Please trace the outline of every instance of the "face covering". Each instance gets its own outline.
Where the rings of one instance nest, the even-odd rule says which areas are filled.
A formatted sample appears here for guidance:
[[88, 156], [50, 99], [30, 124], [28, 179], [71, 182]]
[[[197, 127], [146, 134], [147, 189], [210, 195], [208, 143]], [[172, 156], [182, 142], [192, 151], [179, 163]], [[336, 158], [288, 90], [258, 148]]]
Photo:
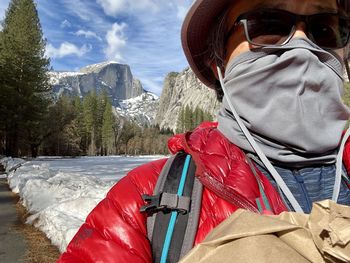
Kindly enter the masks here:
[[254, 152], [246, 137], [243, 133], [232, 113], [228, 101], [233, 105], [244, 124], [262, 151], [273, 163], [291, 167], [302, 167], [314, 164], [327, 164], [335, 162], [342, 134], [350, 115], [348, 107], [342, 102], [343, 88], [343, 66], [340, 58], [336, 55], [322, 49], [307, 39], [296, 38], [291, 40], [288, 44], [278, 47], [265, 47], [246, 52], [238, 56], [228, 64], [223, 81], [226, 91], [221, 109], [218, 116], [218, 129], [233, 143], [247, 152]]

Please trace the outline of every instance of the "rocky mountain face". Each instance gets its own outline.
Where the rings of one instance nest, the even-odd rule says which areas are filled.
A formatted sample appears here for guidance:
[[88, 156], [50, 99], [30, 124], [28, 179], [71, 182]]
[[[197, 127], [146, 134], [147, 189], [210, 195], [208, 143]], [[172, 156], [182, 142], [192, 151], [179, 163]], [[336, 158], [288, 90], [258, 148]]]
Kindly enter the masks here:
[[149, 92], [145, 92], [139, 96], [126, 100], [121, 101], [119, 104], [120, 106], [116, 108], [116, 112], [120, 115], [141, 125], [145, 125], [150, 126], [155, 123], [155, 117], [159, 107], [159, 98], [155, 95]]
[[169, 73], [164, 81], [163, 90], [160, 98], [158, 111], [155, 120], [156, 124], [165, 129], [168, 128], [176, 132], [176, 126], [181, 108], [188, 105], [194, 110], [197, 106], [203, 110], [211, 113], [216, 119], [216, 114], [220, 104], [216, 97], [215, 91], [202, 84], [195, 76], [193, 72], [188, 68], [180, 73]]
[[93, 90], [98, 94], [102, 91], [106, 91], [112, 101], [114, 108], [114, 112], [128, 119], [136, 122], [141, 126], [154, 124], [155, 117], [158, 107], [159, 98], [155, 95], [144, 90], [140, 81], [134, 78], [128, 65], [121, 64], [114, 62], [105, 62], [97, 64], [89, 65], [81, 69], [77, 72], [50, 72], [50, 82], [53, 88], [54, 96], [58, 97], [63, 94], [70, 96], [78, 96], [83, 97]]
[[101, 90], [105, 90], [111, 98], [114, 106], [118, 106], [119, 101], [133, 98], [139, 96], [145, 92], [139, 80], [134, 79], [129, 66], [127, 65], [121, 64], [114, 62], [105, 62], [87, 66], [81, 69], [77, 72], [50, 72], [50, 80], [54, 93], [58, 95], [64, 94], [72, 96], [79, 96], [83, 97], [94, 89], [98, 94]]
[[176, 125], [181, 108], [188, 105], [193, 109], [198, 107], [216, 117], [216, 112], [219, 106], [215, 92], [205, 86], [198, 80], [190, 69], [186, 69], [180, 73], [169, 73], [164, 81], [162, 94], [160, 98], [153, 94], [144, 90], [140, 81], [134, 78], [128, 65], [121, 64], [114, 62], [105, 62], [87, 66], [76, 72], [50, 72], [50, 80], [55, 96], [59, 96], [63, 94], [70, 96], [78, 96], [83, 97], [94, 90], [98, 93], [104, 90], [110, 97], [115, 108], [114, 112], [128, 119], [136, 122], [140, 125], [153, 125], [157, 124], [162, 128], [176, 131]]

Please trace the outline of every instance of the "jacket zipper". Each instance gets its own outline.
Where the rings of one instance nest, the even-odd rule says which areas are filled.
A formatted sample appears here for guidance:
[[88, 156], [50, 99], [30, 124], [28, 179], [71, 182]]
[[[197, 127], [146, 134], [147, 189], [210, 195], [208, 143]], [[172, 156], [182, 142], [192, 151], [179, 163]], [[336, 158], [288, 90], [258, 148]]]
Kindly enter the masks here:
[[233, 189], [228, 189], [225, 185], [219, 182], [212, 177], [207, 173], [204, 173], [202, 177], [201, 175], [199, 178], [203, 185], [225, 200], [238, 207], [238, 208], [242, 208], [256, 213], [259, 213], [259, 211], [255, 206], [245, 199], [239, 194], [232, 190]]

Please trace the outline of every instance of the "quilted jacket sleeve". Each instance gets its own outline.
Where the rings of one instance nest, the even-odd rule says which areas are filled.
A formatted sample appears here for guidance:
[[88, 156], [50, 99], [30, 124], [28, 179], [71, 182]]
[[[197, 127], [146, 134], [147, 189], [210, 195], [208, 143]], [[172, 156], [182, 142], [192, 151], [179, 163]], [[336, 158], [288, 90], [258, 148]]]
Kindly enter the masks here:
[[70, 243], [65, 253], [59, 258], [58, 263], [101, 262], [111, 263], [115, 262], [124, 263], [152, 262], [152, 256], [149, 242], [147, 238], [146, 220], [146, 216], [138, 211], [145, 202], [141, 199], [142, 194], [152, 194], [158, 176], [166, 160], [164, 159], [143, 165], [135, 169], [122, 179], [110, 190], [105, 199], [100, 202], [92, 211], [88, 216], [86, 220]]

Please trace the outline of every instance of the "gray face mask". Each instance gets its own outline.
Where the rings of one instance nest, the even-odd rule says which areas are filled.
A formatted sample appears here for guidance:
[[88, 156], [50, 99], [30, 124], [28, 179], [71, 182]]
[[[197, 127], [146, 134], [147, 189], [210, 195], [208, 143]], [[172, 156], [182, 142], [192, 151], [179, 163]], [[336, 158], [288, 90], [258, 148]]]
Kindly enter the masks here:
[[273, 162], [295, 167], [335, 162], [338, 148], [342, 134], [350, 115], [348, 107], [344, 105], [341, 97], [343, 93], [343, 66], [340, 58], [320, 48], [307, 39], [293, 39], [283, 47], [274, 47], [262, 48], [246, 52], [242, 54], [228, 64], [225, 74], [224, 83], [227, 93], [218, 116], [219, 129], [228, 139], [241, 148], [249, 152], [255, 152], [232, 115], [228, 100], [232, 103], [238, 114], [254, 139], [266, 156]]

